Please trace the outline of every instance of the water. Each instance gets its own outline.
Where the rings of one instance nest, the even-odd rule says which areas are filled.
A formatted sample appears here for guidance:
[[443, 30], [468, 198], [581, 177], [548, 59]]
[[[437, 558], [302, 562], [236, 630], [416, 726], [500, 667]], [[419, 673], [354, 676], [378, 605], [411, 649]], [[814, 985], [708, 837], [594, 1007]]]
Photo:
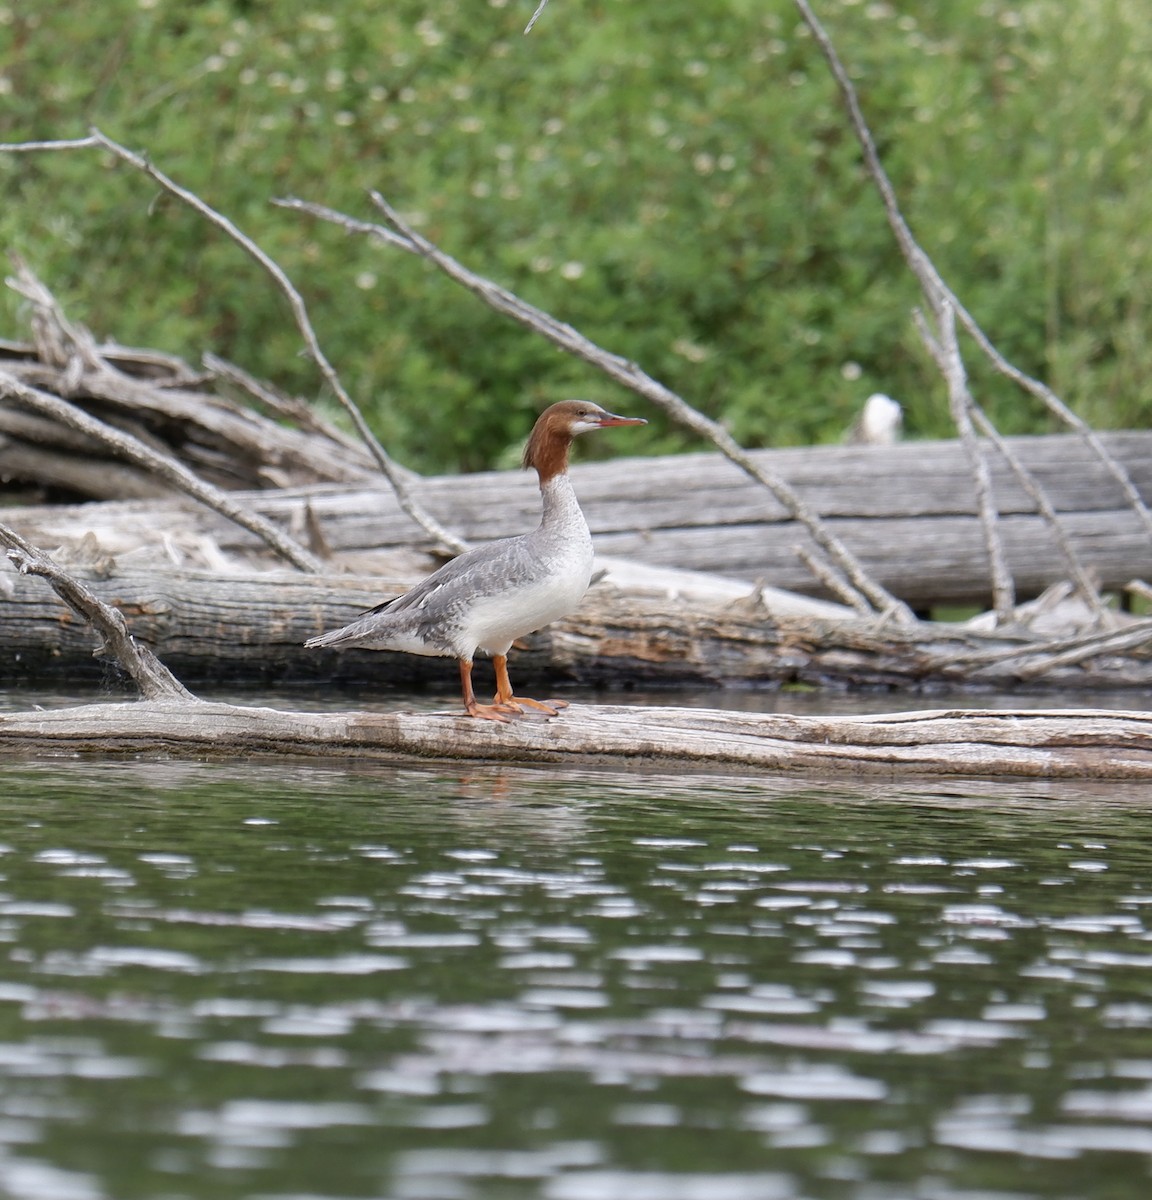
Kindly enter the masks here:
[[1152, 1193], [1152, 865], [1147, 788], [963, 785], [931, 788], [500, 769], [406, 769], [62, 761], [5, 765], [0, 837], [0, 1195], [26, 1200], [232, 1197], [433, 1200], [999, 1200], [1029, 1197], [1124, 1200]]

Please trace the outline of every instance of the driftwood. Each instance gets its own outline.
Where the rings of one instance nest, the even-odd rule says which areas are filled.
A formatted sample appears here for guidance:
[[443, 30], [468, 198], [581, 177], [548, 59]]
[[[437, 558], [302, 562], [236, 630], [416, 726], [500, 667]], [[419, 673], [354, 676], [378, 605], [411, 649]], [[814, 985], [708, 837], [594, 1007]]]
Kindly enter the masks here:
[[[1016, 687], [1109, 688], [1152, 686], [1151, 625], [1146, 620], [1053, 642], [1040, 636], [940, 623], [905, 625], [784, 608], [779, 597], [748, 588], [738, 599], [645, 593], [604, 582], [594, 584], [578, 612], [529, 638], [513, 652], [515, 679], [532, 688], [572, 685], [616, 687], [829, 685], [842, 688]], [[95, 596], [125, 613], [133, 632], [188, 684], [340, 683], [390, 690], [420, 685], [454, 687], [455, 671], [444, 659], [363, 650], [338, 653], [303, 649], [306, 637], [342, 625], [409, 582], [339, 576], [324, 580], [302, 575], [234, 575], [152, 568], [122, 568], [106, 560], [72, 570]], [[95, 677], [92, 633], [36, 580], [0, 575], [0, 682]]]
[[0, 714], [0, 755], [89, 753], [202, 757], [263, 754], [315, 758], [354, 758], [358, 765], [422, 760], [604, 766], [630, 770], [674, 768], [728, 774], [795, 772], [823, 775], [1009, 777], [1014, 779], [1137, 780], [1152, 779], [1152, 714], [1087, 710], [1049, 711], [941, 711], [853, 717], [799, 717], [687, 709], [576, 705], [556, 719], [497, 725], [447, 713], [314, 713], [167, 701], [93, 705], [59, 710]]
[[[872, 448], [843, 446], [754, 452], [754, 457], [807, 495], [810, 503], [887, 588], [919, 609], [946, 604], [984, 604], [992, 593], [987, 560], [961, 443], [941, 440]], [[721, 573], [752, 583], [759, 579], [790, 591], [821, 595], [820, 585], [796, 555], [806, 535], [770, 496], [717, 454], [688, 455], [576, 465], [571, 473], [600, 553], [653, 564]], [[1125, 504], [1121, 488], [1078, 437], [1063, 436], [1009, 438], [1012, 451], [1045, 486], [1069, 538], [1105, 589], [1120, 589], [1136, 576], [1152, 576], [1152, 555], [1139, 520]], [[8, 522], [28, 539], [46, 547], [75, 546], [90, 532], [113, 557], [150, 546], [209, 544], [252, 565], [261, 551], [256, 537], [210, 513], [181, 504], [126, 503], [42, 507], [11, 511]], [[376, 552], [429, 550], [389, 492], [379, 489], [322, 487], [238, 495], [251, 510], [305, 538], [312, 528], [335, 556], [333, 574], [344, 564], [366, 574]], [[524, 472], [490, 472], [464, 477], [434, 477], [413, 481], [412, 492], [437, 518], [475, 542], [529, 530], [539, 518], [536, 483]], [[1002, 536], [1020, 598], [1032, 597], [1066, 576], [1063, 557], [1029, 496], [1006, 466], [994, 459], [992, 477], [1002, 511]], [[1101, 439], [1147, 494], [1152, 494], [1152, 432], [1101, 435]]]
[[[91, 499], [178, 495], [182, 488], [150, 469], [125, 467], [123, 455], [103, 440], [52, 413], [29, 411], [25, 388], [70, 403], [90, 418], [132, 437], [188, 469], [213, 486], [233, 490], [334, 482], [366, 482], [376, 476], [368, 453], [312, 414], [307, 405], [276, 393], [230, 365], [211, 358], [211, 369], [197, 372], [177, 357], [98, 342], [88, 330], [67, 318], [47, 288], [21, 264], [9, 282], [31, 304], [33, 341], [0, 343], [0, 371], [10, 384], [0, 391], [0, 474], [12, 482], [51, 487], [65, 494]], [[215, 381], [230, 384], [274, 414], [274, 420], [231, 398]]]
[[[850, 75], [807, 0], [795, 0], [800, 16], [825, 58], [844, 101], [850, 126], [861, 147], [865, 171], [878, 190], [887, 220], [907, 264], [921, 286], [929, 312], [920, 318], [925, 340], [947, 382], [953, 416], [970, 465], [997, 619], [1002, 623], [1013, 621], [1017, 590], [1008, 543], [1012, 530], [1004, 530], [992, 477], [992, 450], [1008, 465], [1063, 560], [1063, 570], [1103, 627], [1110, 620], [1091, 568], [1080, 553], [1080, 538], [1066, 528], [1042, 483], [1008, 447], [970, 390], [956, 331], [957, 321], [998, 371], [1044, 402], [1050, 413], [1074, 430], [1123, 494], [1125, 506], [1152, 539], [1152, 517], [1133, 478], [1093, 431], [1043, 383], [1028, 377], [1006, 361], [950, 289], [913, 235], [882, 163]], [[732, 463], [767, 490], [812, 544], [797, 544], [794, 557], [810, 570], [820, 585], [862, 613], [911, 624], [916, 620], [908, 604], [873, 575], [859, 554], [787, 479], [764, 467], [735, 442], [723, 424], [704, 415], [624, 356], [602, 349], [564, 321], [535, 308], [495, 282], [473, 272], [419, 232], [379, 193], [371, 194], [385, 224], [365, 222], [322, 206], [292, 199], [278, 202], [417, 255], [489, 305], [639, 394], [719, 449]], [[277, 263], [221, 213], [159, 170], [151, 161], [92, 128], [88, 137], [0, 145], [0, 152], [19, 154], [100, 150], [135, 169], [225, 233], [267, 272], [288, 302], [309, 354], [359, 431], [403, 511], [430, 536], [438, 550], [460, 551], [466, 543], [419, 502], [405, 475], [380, 446], [319, 345], [300, 293]], [[541, 0], [524, 32], [529, 32], [547, 2]], [[307, 550], [290, 558], [307, 570]], [[69, 354], [69, 370], [78, 360]]]
[[91, 590], [47, 556], [0, 523], [0, 545], [8, 547], [7, 556], [20, 573], [45, 578], [63, 603], [87, 625], [98, 631], [103, 640], [97, 652], [115, 658], [129, 673], [143, 696], [148, 699], [193, 699], [191, 694], [156, 657], [148, 647], [140, 645], [129, 630], [123, 613], [117, 608], [107, 604], [94, 595]]
[[388, 221], [387, 227], [354, 220], [330, 209], [293, 200], [278, 202], [363, 233], [420, 256], [495, 309], [536, 332], [570, 354], [598, 368], [616, 382], [636, 392], [716, 448], [734, 465], [768, 492], [812, 542], [825, 566], [821, 579], [834, 583], [837, 597], [864, 611], [911, 622], [915, 619], [910, 609], [871, 577], [836, 533], [786, 480], [769, 472], [746, 450], [739, 445], [722, 423], [706, 416], [625, 357], [604, 350], [573, 328], [464, 266], [420, 234], [380, 193], [372, 192], [372, 199]]
[[[359, 433], [373, 462], [387, 481], [403, 511], [443, 551], [458, 553], [467, 546], [455, 533], [442, 527], [411, 495], [408, 472], [392, 459], [374, 434], [321, 347], [303, 297], [280, 265], [228, 218], [158, 169], [149, 159], [126, 148], [94, 128], [87, 138], [47, 142], [30, 142], [0, 146], [0, 152], [27, 153], [55, 150], [102, 149], [139, 171], [224, 233], [265, 271], [286, 300], [308, 354]], [[106, 364], [95, 351], [95, 342], [84, 328], [70, 324], [47, 289], [19, 262], [17, 279], [8, 283], [29, 296], [37, 312], [33, 323], [39, 352], [59, 334], [60, 354], [46, 356], [49, 361], [67, 364], [70, 375], [104, 370]], [[311, 429], [321, 428], [313, 421]]]
[[[945, 373], [972, 480], [957, 480], [962, 493], [973, 490], [979, 510], [980, 545], [963, 547], [969, 559], [992, 564], [977, 593], [963, 596], [917, 595], [904, 579], [902, 594], [869, 567], [865, 531], [825, 516], [793, 482], [735, 443], [723, 426], [704, 416], [629, 360], [598, 347], [574, 329], [465, 267], [413, 228], [380, 194], [371, 195], [387, 224], [362, 222], [321, 206], [291, 200], [282, 203], [417, 254], [489, 304], [637, 392], [719, 448], [731, 464], [764, 489], [792, 527], [786, 562], [809, 570], [816, 583], [778, 581], [796, 589], [830, 592], [864, 614], [914, 624], [910, 603], [924, 607], [941, 601], [982, 602], [990, 590], [999, 620], [1009, 622], [1016, 597], [1034, 595], [1055, 578], [1070, 578], [1103, 626], [1109, 619], [1095, 585], [1098, 576], [1106, 587], [1125, 583], [1109, 574], [1113, 562], [1100, 563], [1099, 543], [1118, 530], [1124, 539], [1133, 520], [1143, 529], [1134, 556], [1140, 560], [1152, 522], [1133, 476], [1099, 439], [1046, 389], [1007, 368], [911, 236], [875, 150], [849, 78], [807, 5], [798, 0], [801, 13], [825, 54], [847, 102], [849, 114], [899, 244], [924, 289], [936, 323], [925, 335]], [[1043, 397], [1050, 410], [1070, 422], [1122, 501], [1117, 510], [1121, 523], [1109, 522], [1100, 539], [1095, 528], [1073, 528], [1058, 515], [1069, 510], [1048, 495], [1044, 482], [998, 433], [970, 394], [954, 328], [957, 317], [998, 368]], [[421, 502], [418, 490], [376, 442], [318, 344], [301, 296], [282, 269], [228, 219], [157, 169], [151, 162], [95, 130], [85, 139], [0, 146], [0, 151], [24, 153], [102, 148], [144, 174], [225, 232], [266, 270], [287, 299], [312, 358], [362, 434], [376, 462], [388, 480], [400, 510], [426, 533], [436, 550], [459, 550], [468, 542]], [[48, 295], [35, 300], [66, 352], [41, 356], [66, 366], [65, 384], [77, 373], [107, 374], [107, 366], [92, 351], [92, 341], [76, 335]], [[780, 571], [779, 556], [756, 556], [736, 547], [741, 563], [700, 560], [683, 552], [668, 560], [619, 544], [606, 547], [618, 553], [731, 573]], [[968, 531], [944, 526], [916, 545], [914, 530], [872, 527], [884, 538], [871, 560], [883, 563], [891, 544], [911, 546], [918, 561]], [[1029, 499], [1025, 511], [1044, 528], [1008, 527], [994, 482], [994, 464], [1007, 466], [1013, 487]], [[38, 392], [16, 382], [6, 390], [42, 415], [56, 415]], [[1038, 543], [1061, 558], [1061, 568], [1034, 573], [1031, 550]], [[304, 547], [281, 545], [278, 551], [308, 571], [316, 562]], [[317, 549], [330, 544], [308, 509], [300, 526], [316, 534]], [[962, 569], [968, 581], [980, 576], [967, 560]], [[231, 518], [252, 529], [255, 520], [233, 512]], [[46, 291], [35, 281], [23, 288], [35, 297]], [[224, 513], [228, 506], [215, 496], [213, 507]], [[1015, 576], [1018, 560], [1025, 577]]]
[[[969, 388], [968, 373], [956, 334], [957, 320], [996, 370], [1043, 402], [1051, 415], [1077, 434], [1122, 491], [1126, 504], [1143, 527], [1146, 537], [1152, 538], [1152, 516], [1123, 464], [1114, 458], [1095, 432], [1046, 385], [1032, 378], [1008, 362], [956, 296], [914, 236], [900, 208], [896, 192], [880, 158], [871, 129], [866, 121], [852, 77], [807, 0], [795, 0], [797, 9], [825, 59], [840, 92], [851, 127], [860, 145], [864, 168], [876, 188], [897, 245], [925, 297], [928, 313], [916, 312], [918, 328], [947, 385], [951, 415], [969, 458], [990, 569], [993, 599], [998, 621], [1010, 621], [1015, 601], [1014, 584], [998, 520], [998, 508], [990, 474], [989, 451], [994, 446], [1034, 502], [1065, 562], [1065, 569], [1084, 602], [1095, 608], [1099, 619], [1105, 619], [1102, 601], [1088, 570], [1056, 517], [1056, 510], [1042, 484], [1013, 453]], [[986, 441], [977, 440], [976, 430], [983, 432]]]

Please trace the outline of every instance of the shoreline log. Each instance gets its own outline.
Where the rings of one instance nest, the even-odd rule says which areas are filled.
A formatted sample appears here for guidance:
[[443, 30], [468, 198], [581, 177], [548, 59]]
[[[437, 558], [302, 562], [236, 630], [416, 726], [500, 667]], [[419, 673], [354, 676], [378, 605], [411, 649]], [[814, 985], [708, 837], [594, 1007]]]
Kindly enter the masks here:
[[[859, 618], [818, 615], [830, 607], [811, 600], [817, 615], [792, 612], [772, 593], [749, 588], [741, 598], [713, 600], [687, 594], [648, 594], [595, 582], [576, 612], [519, 643], [512, 654], [516, 679], [533, 688], [783, 687], [795, 684], [850, 689], [1115, 689], [1152, 687], [1151, 628], [1134, 621], [1087, 637], [1087, 653], [1048, 666], [1046, 659], [1069, 648], [1026, 633], [935, 622], [906, 626]], [[107, 561], [69, 570], [102, 601], [123, 611], [134, 637], [153, 651], [187, 686], [315, 685], [364, 687], [380, 691], [453, 685], [456, 671], [446, 659], [365, 650], [338, 652], [304, 649], [305, 638], [346, 623], [387, 596], [403, 590], [411, 580], [273, 573], [233, 575], [159, 568], [126, 568]], [[39, 580], [0, 570], [0, 682], [21, 685], [59, 680], [96, 682], [107, 670], [92, 658], [100, 639]], [[488, 667], [477, 661], [478, 687], [487, 687]]]
[[506, 726], [477, 721], [452, 713], [291, 712], [214, 703], [161, 701], [102, 704], [54, 710], [0, 714], [0, 756], [121, 755], [204, 759], [259, 756], [357, 761], [358, 766], [420, 762], [456, 763], [563, 764], [592, 768], [677, 769], [703, 773], [769, 773], [861, 778], [922, 776], [1035, 780], [1152, 780], [1152, 714], [1085, 709], [1018, 711], [947, 710], [844, 717], [806, 717], [674, 708], [573, 705], [558, 720], [522, 720]]
[[[956, 440], [877, 447], [830, 446], [753, 452], [753, 457], [796, 489], [882, 585], [914, 607], [986, 603], [990, 590], [988, 564], [963, 449]], [[575, 466], [571, 472], [599, 552], [642, 562], [719, 573], [810, 595], [827, 595], [796, 554], [808, 537], [769, 494], [718, 454], [686, 454], [650, 459], [622, 459]], [[1045, 488], [1084, 567], [1096, 572], [1104, 590], [1120, 588], [1135, 576], [1152, 573], [1152, 551], [1137, 517], [1126, 505], [1118, 485], [1078, 437], [1059, 435], [1007, 439], [1015, 452]], [[256, 537], [187, 502], [157, 500], [9, 509], [7, 522], [31, 541], [48, 547], [75, 544], [91, 531], [109, 555], [158, 544], [161, 536], [178, 543], [211, 542], [224, 554], [261, 561]], [[247, 507], [301, 537], [315, 531], [333, 555], [333, 570], [381, 551], [428, 551], [428, 539], [407, 518], [390, 492], [380, 487], [317, 485], [275, 491], [234, 493]], [[535, 482], [520, 471], [413, 479], [412, 495], [446, 526], [475, 543], [526, 531], [540, 518]], [[1020, 599], [1036, 595], [1067, 572], [1044, 520], [1007, 468], [994, 456], [992, 480], [1007, 557]], [[1152, 431], [1099, 435], [1147, 498], [1152, 499]]]

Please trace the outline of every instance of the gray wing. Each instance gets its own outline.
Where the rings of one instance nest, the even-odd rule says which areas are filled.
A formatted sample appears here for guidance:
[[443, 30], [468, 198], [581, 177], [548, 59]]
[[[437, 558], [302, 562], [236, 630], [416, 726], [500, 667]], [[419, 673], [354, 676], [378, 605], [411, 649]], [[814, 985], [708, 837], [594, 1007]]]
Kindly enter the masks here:
[[445, 653], [452, 653], [450, 631], [460, 623], [472, 603], [481, 598], [513, 588], [530, 574], [533, 558], [528, 542], [529, 534], [474, 548], [452, 560], [404, 594], [371, 609], [349, 625], [308, 639], [307, 647], [333, 647], [362, 644], [386, 638], [389, 631], [407, 630], [425, 637], [430, 645], [440, 645]]
[[438, 608], [448, 609], [477, 597], [494, 594], [516, 584], [525, 575], [530, 564], [530, 556], [526, 545], [527, 534], [470, 549], [446, 564], [402, 595], [369, 611], [373, 613], [386, 611], [390, 614], [424, 607], [434, 598]]

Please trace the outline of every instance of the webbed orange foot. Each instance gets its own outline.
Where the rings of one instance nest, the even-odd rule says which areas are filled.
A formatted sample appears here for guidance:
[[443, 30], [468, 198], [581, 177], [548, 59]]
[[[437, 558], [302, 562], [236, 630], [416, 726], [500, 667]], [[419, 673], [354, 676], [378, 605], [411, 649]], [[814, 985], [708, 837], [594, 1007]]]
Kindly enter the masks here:
[[504, 698], [497, 697], [496, 707], [523, 714], [526, 709], [541, 712], [547, 717], [557, 717], [562, 709], [568, 707], [568, 702], [560, 700], [550, 699], [546, 701], [541, 701], [526, 697], [512, 695]]
[[561, 700], [542, 701], [514, 695], [508, 674], [506, 655], [493, 655], [496, 677], [497, 689], [493, 707], [515, 714], [527, 715], [527, 710], [543, 713], [546, 718], [556, 717], [561, 709], [568, 707], [568, 702]]
[[497, 704], [482, 704], [475, 702], [466, 706], [466, 712], [468, 716], [479, 719], [494, 721], [502, 723], [512, 723], [521, 714], [516, 711]]

